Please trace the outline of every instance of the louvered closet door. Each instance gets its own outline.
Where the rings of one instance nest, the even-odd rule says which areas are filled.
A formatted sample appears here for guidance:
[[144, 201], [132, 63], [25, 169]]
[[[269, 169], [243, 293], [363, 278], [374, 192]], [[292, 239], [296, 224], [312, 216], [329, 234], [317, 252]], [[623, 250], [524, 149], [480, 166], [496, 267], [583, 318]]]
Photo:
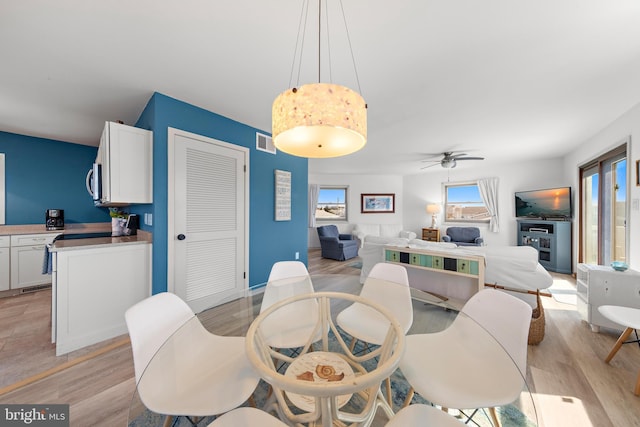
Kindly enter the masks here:
[[169, 145], [170, 152], [173, 144], [173, 172], [169, 167], [169, 180], [173, 179], [173, 190], [169, 187], [173, 200], [169, 208], [169, 256], [174, 258], [173, 290], [197, 312], [243, 296], [246, 289], [245, 270], [245, 168], [247, 153], [246, 149], [204, 137], [170, 129], [169, 141], [174, 140]]

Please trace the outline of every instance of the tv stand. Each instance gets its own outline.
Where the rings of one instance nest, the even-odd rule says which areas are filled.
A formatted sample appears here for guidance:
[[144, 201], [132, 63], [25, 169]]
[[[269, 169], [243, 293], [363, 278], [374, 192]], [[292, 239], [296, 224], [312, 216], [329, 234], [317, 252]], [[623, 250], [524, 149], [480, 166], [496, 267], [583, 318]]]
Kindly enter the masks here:
[[545, 269], [559, 273], [572, 274], [571, 243], [572, 230], [570, 221], [562, 220], [557, 221], [533, 219], [517, 219], [518, 229], [517, 237], [518, 241], [518, 246], [530, 246], [535, 248], [538, 252], [538, 261]]

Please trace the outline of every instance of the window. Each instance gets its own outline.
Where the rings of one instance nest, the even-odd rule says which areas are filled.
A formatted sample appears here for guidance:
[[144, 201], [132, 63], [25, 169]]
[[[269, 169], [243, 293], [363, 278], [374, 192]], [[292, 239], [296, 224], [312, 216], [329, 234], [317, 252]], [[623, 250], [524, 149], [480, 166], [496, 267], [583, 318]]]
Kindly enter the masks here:
[[483, 201], [476, 183], [466, 183], [448, 184], [444, 184], [445, 204], [445, 221], [454, 222], [488, 222], [491, 217]]
[[320, 186], [318, 196], [318, 204], [317, 202], [315, 217], [317, 221], [334, 221], [338, 220], [343, 221], [347, 221], [347, 192], [348, 188], [343, 186], [335, 186], [331, 187], [327, 186]]

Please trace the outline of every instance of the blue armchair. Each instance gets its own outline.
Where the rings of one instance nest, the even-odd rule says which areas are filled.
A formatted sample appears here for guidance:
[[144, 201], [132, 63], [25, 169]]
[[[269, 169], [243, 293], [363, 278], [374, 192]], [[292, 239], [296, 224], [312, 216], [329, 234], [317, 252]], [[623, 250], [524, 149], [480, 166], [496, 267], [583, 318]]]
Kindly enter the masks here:
[[483, 238], [481, 237], [479, 228], [475, 227], [448, 227], [444, 236], [440, 239], [444, 242], [450, 242], [455, 243], [459, 246], [483, 246]]
[[358, 254], [358, 241], [353, 239], [352, 235], [348, 234], [340, 234], [336, 225], [328, 225], [317, 227], [317, 230], [321, 247], [321, 257], [331, 259], [342, 261], [356, 257]]

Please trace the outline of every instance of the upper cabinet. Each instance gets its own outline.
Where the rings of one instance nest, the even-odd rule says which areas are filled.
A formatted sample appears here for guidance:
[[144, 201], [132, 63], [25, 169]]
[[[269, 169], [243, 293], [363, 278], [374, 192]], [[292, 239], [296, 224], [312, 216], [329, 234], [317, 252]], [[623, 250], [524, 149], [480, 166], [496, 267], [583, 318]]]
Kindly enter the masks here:
[[100, 204], [104, 206], [134, 204], [145, 204], [153, 202], [153, 135], [151, 131], [113, 122], [106, 122], [101, 138], [96, 161], [101, 167], [101, 180]]

